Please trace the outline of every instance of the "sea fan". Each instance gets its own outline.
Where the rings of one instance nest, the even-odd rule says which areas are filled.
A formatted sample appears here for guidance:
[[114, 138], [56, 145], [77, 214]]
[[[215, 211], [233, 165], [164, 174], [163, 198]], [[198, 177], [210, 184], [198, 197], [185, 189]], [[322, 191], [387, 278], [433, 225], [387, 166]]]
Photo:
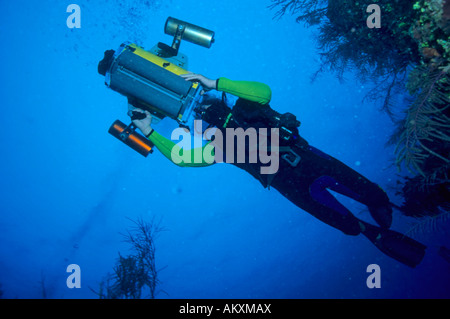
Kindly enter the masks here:
[[398, 140], [396, 151], [397, 156], [396, 163], [399, 167], [403, 162], [410, 171], [426, 176], [424, 169], [425, 162], [431, 157], [440, 160], [443, 165], [448, 164], [450, 135], [450, 121], [448, 114], [450, 104], [449, 85], [447, 70], [443, 68], [433, 68], [426, 66], [419, 66], [412, 71], [409, 78], [409, 89], [414, 97], [412, 104], [408, 108]]
[[447, 223], [450, 221], [450, 211], [447, 206], [447, 209], [441, 208], [442, 212], [440, 214], [433, 216], [427, 216], [423, 217], [417, 222], [412, 225], [412, 227], [404, 234], [412, 237], [416, 236], [420, 234], [429, 233], [446, 232], [448, 231], [448, 227]]

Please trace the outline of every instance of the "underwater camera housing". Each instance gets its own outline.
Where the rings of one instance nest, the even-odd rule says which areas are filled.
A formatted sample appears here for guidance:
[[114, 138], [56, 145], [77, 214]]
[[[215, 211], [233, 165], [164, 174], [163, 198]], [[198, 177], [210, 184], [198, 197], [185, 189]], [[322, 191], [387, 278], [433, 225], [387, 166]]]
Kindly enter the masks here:
[[[122, 44], [117, 51], [107, 50], [103, 59], [98, 66], [98, 72], [105, 77], [106, 86], [128, 98], [128, 103], [135, 107], [149, 111], [157, 122], [166, 117], [176, 120], [181, 126], [186, 125], [190, 119], [193, 110], [202, 90], [199, 84], [186, 81], [180, 75], [188, 73], [187, 68], [188, 57], [179, 52], [181, 41], [185, 40], [209, 49], [214, 41], [214, 32], [180, 20], [169, 17], [165, 25], [165, 33], [174, 37], [172, 47], [160, 42], [148, 52], [141, 47], [127, 42]], [[138, 133], [133, 123], [127, 126], [118, 120], [109, 128], [108, 132], [144, 156], [148, 156], [152, 151], [154, 145], [147, 139]]]

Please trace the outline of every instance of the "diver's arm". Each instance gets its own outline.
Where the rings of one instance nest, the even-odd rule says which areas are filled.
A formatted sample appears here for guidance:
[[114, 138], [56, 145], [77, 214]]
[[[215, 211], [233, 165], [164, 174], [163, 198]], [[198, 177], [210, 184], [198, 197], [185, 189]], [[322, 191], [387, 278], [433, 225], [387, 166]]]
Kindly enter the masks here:
[[222, 77], [217, 80], [216, 86], [218, 91], [222, 91], [250, 101], [255, 102], [262, 104], [267, 104], [270, 102], [272, 93], [270, 87], [265, 84], [260, 82], [242, 81], [233, 81], [223, 77]]
[[[166, 138], [153, 130], [153, 131], [149, 137], [149, 139], [158, 149], [163, 155], [175, 164], [181, 167], [203, 167], [212, 165], [215, 162], [209, 163], [205, 160], [204, 154], [209, 151], [204, 152], [209, 143], [202, 147], [188, 150], [186, 150], [177, 145], [172, 141]], [[195, 154], [201, 154], [201, 162], [196, 162]], [[189, 160], [187, 163], [183, 160], [186, 156]], [[213, 154], [210, 155], [214, 158]]]
[[267, 104], [270, 102], [272, 93], [270, 87], [264, 83], [247, 81], [233, 81], [226, 78], [222, 77], [216, 80], [212, 80], [207, 78], [202, 75], [191, 73], [181, 75], [185, 80], [194, 82], [198, 82], [201, 84], [205, 91], [213, 90], [213, 89], [224, 92], [232, 94], [236, 96], [250, 101], [255, 102], [262, 104]]
[[199, 82], [201, 85], [204, 91], [211, 91], [209, 90], [217, 89], [217, 82], [218, 81], [207, 78], [206, 77], [202, 75], [189, 72], [190, 73], [179, 75], [187, 81], [195, 82]]
[[[146, 118], [139, 120], [133, 120], [133, 122], [141, 131], [161, 152], [167, 158], [180, 167], [202, 167], [214, 164], [214, 160], [210, 163], [204, 160], [208, 155], [210, 159], [214, 157], [211, 150], [211, 146], [207, 147], [209, 143], [202, 147], [189, 150], [185, 150], [181, 148], [172, 141], [155, 132], [151, 126], [152, 117], [149, 112], [136, 108], [133, 112], [146, 113]], [[197, 154], [201, 154], [201, 162], [194, 156]], [[184, 160], [185, 156], [188, 160], [186, 163]]]

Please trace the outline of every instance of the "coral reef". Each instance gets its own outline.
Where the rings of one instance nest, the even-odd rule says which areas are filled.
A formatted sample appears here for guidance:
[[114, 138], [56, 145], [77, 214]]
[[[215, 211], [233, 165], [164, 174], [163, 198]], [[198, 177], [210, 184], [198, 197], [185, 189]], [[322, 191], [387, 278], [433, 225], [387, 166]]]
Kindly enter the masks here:
[[[414, 3], [398, 0], [381, 0], [377, 2], [381, 9], [381, 28], [369, 29], [366, 25], [367, 14], [366, 9], [372, 1], [356, 0], [273, 0], [270, 8], [279, 10], [274, 14], [277, 19], [288, 13], [297, 15], [297, 21], [318, 28], [317, 42], [322, 60], [320, 68], [314, 76], [328, 70], [337, 74], [338, 78], [342, 79], [345, 72], [352, 70], [356, 72], [362, 81], [370, 80], [377, 84], [368, 97], [375, 99], [384, 97], [383, 108], [397, 124], [397, 130], [388, 142], [396, 145], [396, 163], [399, 169], [406, 168], [415, 176], [405, 179], [401, 192], [405, 199], [402, 209], [407, 215], [417, 217], [438, 215], [448, 211], [449, 185], [448, 175], [450, 143], [450, 91], [449, 87], [450, 55], [450, 0], [420, 0]], [[409, 103], [399, 115], [392, 97], [399, 94], [408, 94]], [[418, 198], [424, 199], [419, 204]]]
[[366, 22], [368, 15], [366, 10], [371, 1], [349, 0], [276, 0], [270, 7], [279, 9], [274, 16], [278, 18], [288, 12], [292, 14], [298, 14], [297, 21], [303, 22], [308, 26], [315, 26], [319, 29], [317, 40], [322, 62], [321, 68], [318, 73], [328, 70], [335, 72], [339, 78], [343, 78], [344, 73], [351, 70], [356, 71], [362, 80], [371, 79], [376, 81], [379, 77], [398, 74], [404, 72], [411, 63], [418, 62], [416, 46], [414, 40], [407, 34], [408, 27], [414, 20], [415, 12], [410, 11], [410, 6], [402, 0], [381, 0], [376, 3], [382, 7], [382, 28], [376, 29], [368, 29]]
[[410, 28], [409, 33], [415, 40], [419, 49], [421, 57], [420, 63], [414, 66], [408, 77], [407, 88], [412, 98], [403, 120], [398, 122], [398, 129], [391, 140], [397, 144], [396, 151], [398, 167], [403, 164], [413, 173], [417, 173], [417, 177], [406, 179], [402, 190], [405, 200], [403, 207], [413, 217], [435, 216], [449, 212], [450, 185], [448, 177], [450, 162], [449, 158], [450, 150], [450, 80], [449, 76], [450, 66], [450, 26], [449, 1], [433, 0], [435, 1], [419, 1], [414, 4], [413, 10], [418, 12], [418, 18]]

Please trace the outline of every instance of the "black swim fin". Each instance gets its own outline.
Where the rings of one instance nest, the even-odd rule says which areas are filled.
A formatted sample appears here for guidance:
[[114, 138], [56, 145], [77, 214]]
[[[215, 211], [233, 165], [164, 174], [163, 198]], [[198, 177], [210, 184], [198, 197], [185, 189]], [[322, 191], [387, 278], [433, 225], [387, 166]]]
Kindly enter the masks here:
[[414, 268], [421, 262], [425, 254], [426, 246], [405, 235], [392, 230], [385, 229], [360, 221], [364, 225], [362, 233], [379, 249], [385, 254], [410, 267]]

